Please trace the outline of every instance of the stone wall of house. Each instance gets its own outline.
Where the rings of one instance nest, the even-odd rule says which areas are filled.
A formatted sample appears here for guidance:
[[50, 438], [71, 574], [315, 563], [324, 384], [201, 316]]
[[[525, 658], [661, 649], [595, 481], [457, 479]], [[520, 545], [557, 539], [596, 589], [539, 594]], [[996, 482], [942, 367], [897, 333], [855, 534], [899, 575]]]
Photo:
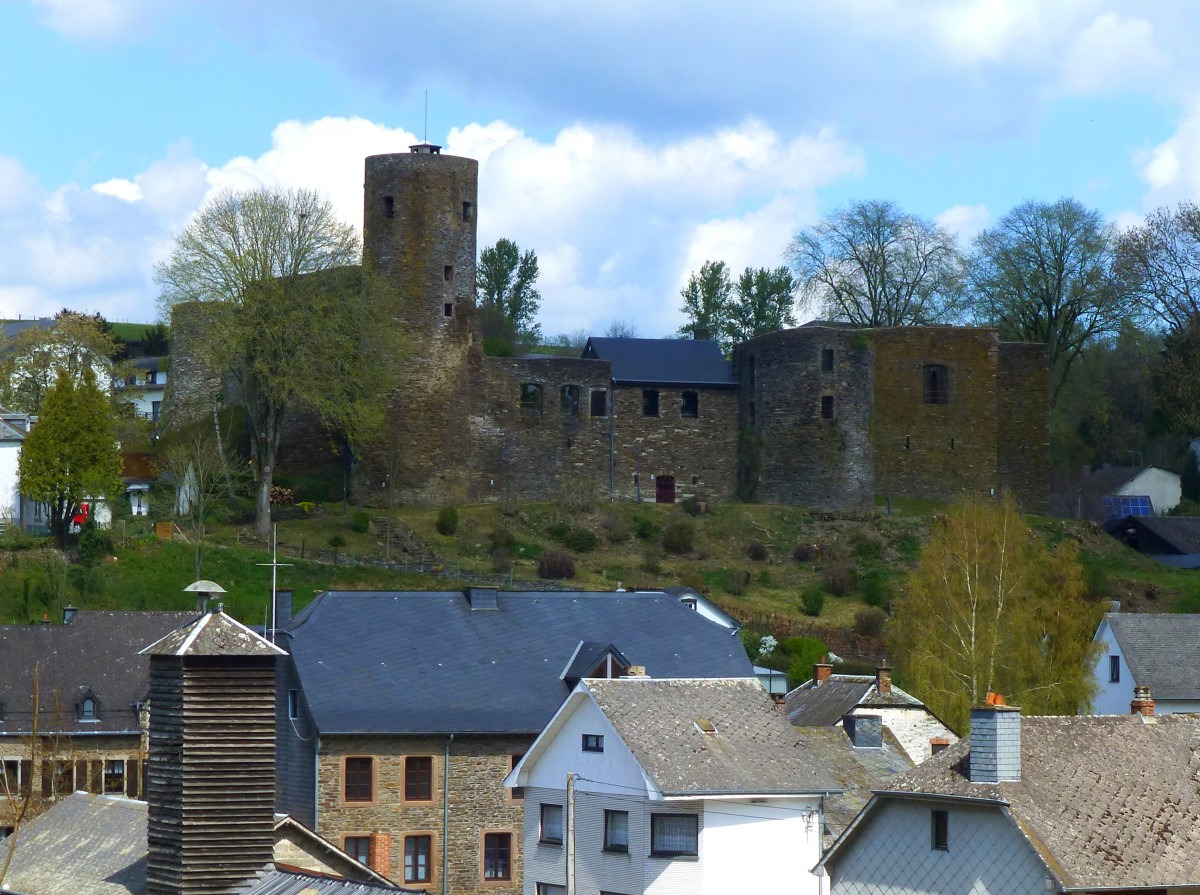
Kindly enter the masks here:
[[[666, 476], [673, 477], [675, 501], [694, 496], [725, 501], [733, 499], [736, 486], [736, 469], [738, 394], [736, 389], [668, 387], [662, 386], [622, 386], [615, 389], [615, 413], [612, 420], [615, 497], [620, 500], [636, 500], [640, 494], [641, 501], [655, 502], [657, 479]], [[683, 416], [684, 391], [696, 395], [696, 417]], [[647, 392], [657, 394], [657, 416], [648, 413], [653, 407], [653, 399], [647, 400]], [[608, 459], [606, 455], [604, 473], [608, 472]]]
[[511, 496], [524, 500], [552, 500], [566, 487], [590, 487], [606, 494], [609, 444], [608, 416], [591, 416], [590, 392], [609, 390], [610, 372], [608, 362], [567, 358], [512, 358], [484, 357], [483, 374], [473, 394], [469, 427], [460, 450], [473, 450], [472, 477], [468, 497], [479, 502]]
[[998, 476], [1001, 487], [1011, 489], [1025, 512], [1044, 513], [1049, 512], [1050, 470], [1049, 426], [1049, 368], [1046, 348], [1043, 344], [1001, 342], [1000, 347], [998, 401]]
[[[963, 493], [988, 494], [999, 485], [997, 470], [997, 393], [999, 377], [999, 341], [995, 330], [958, 327], [898, 327], [872, 330], [875, 352], [873, 435], [877, 494], [948, 501]], [[928, 369], [935, 366], [945, 369], [937, 388], [945, 390], [945, 401], [931, 404], [926, 393]]]
[[[390, 835], [391, 868], [387, 875], [401, 884], [404, 879], [404, 835], [421, 834], [433, 837], [431, 888], [441, 888], [445, 795], [444, 780], [446, 736], [330, 736], [322, 738], [317, 771], [317, 831], [340, 847], [348, 836]], [[457, 735], [450, 746], [449, 826], [446, 850], [450, 891], [460, 895], [515, 895], [522, 890], [521, 860], [524, 801], [513, 798], [502, 782], [512, 768], [513, 756], [524, 754], [534, 737]], [[342, 786], [344, 759], [348, 756], [369, 756], [374, 759], [375, 777], [374, 800], [368, 804], [345, 803]], [[489, 832], [511, 833], [511, 880], [496, 882], [483, 880], [483, 836]], [[422, 803], [405, 803], [403, 773], [405, 756], [430, 756], [433, 769], [432, 801]]]
[[[7, 777], [14, 795], [20, 795], [15, 803], [4, 797], [4, 788], [0, 785], [0, 827], [11, 827], [25, 795], [30, 799], [24, 818], [25, 822], [49, 809], [60, 798], [76, 790], [104, 793], [104, 761], [121, 760], [126, 762], [122, 788], [112, 791], [134, 798], [143, 798], [144, 772], [144, 744], [140, 736], [112, 734], [83, 737], [44, 737], [32, 759], [29, 742], [23, 737], [0, 737], [0, 772]], [[59, 782], [55, 782], [56, 766]]]
[[745, 496], [764, 503], [798, 504], [819, 507], [869, 506], [873, 498], [873, 446], [871, 438], [873, 361], [870, 333], [838, 327], [810, 326], [768, 334], [734, 348], [735, 374], [740, 384], [738, 474]]

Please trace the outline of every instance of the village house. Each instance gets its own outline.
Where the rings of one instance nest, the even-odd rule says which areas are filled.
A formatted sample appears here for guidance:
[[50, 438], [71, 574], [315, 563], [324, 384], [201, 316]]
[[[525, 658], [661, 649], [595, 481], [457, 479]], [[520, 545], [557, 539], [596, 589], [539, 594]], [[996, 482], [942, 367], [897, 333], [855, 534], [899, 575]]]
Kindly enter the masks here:
[[1166, 613], [1131, 613], [1109, 612], [1101, 621], [1093, 638], [1099, 649], [1093, 673], [1097, 691], [1089, 714], [1106, 715], [1127, 713], [1136, 690], [1145, 688], [1154, 701], [1156, 713], [1200, 712], [1200, 614]]
[[838, 788], [811, 754], [797, 744], [797, 735], [755, 680], [658, 680], [639, 675], [616, 680], [582, 680], [538, 737], [506, 782], [524, 789], [526, 807], [524, 827], [525, 877], [523, 895], [563, 895], [573, 874], [571, 891], [624, 893], [733, 892], [818, 893], [819, 880], [808, 871], [822, 854], [821, 799]]
[[619, 678], [638, 665], [656, 677], [753, 678], [740, 637], [665, 593], [499, 592], [490, 588], [470, 588], [465, 592], [328, 592], [288, 622], [286, 603], [280, 607], [277, 642], [291, 654], [278, 684], [279, 807], [362, 860], [380, 863], [379, 849], [390, 855], [389, 875], [399, 883], [436, 892], [445, 884], [453, 893], [517, 893], [522, 891], [524, 798], [503, 781], [581, 678]]
[[817, 866], [830, 879], [832, 895], [876, 895], [880, 893], [969, 892], [984, 895], [1115, 892], [1178, 895], [1195, 892], [1200, 880], [1197, 862], [1200, 786], [1197, 782], [1195, 745], [1200, 735], [1200, 719], [1185, 715], [1155, 717], [1152, 702], [1125, 716], [1022, 717], [1017, 708], [989, 705], [971, 710], [971, 734], [880, 790]]
[[407, 892], [291, 819], [273, 813], [275, 662], [281, 651], [215, 607], [142, 649], [151, 677], [149, 770], [145, 802], [116, 794], [71, 793], [0, 844], [0, 866], [7, 866], [3, 890], [23, 895], [293, 895], [370, 895], [377, 892]]
[[[77, 790], [140, 797], [144, 793], [147, 708], [150, 687], [148, 661], [137, 653], [145, 645], [197, 616], [195, 612], [153, 612], [78, 610], [68, 606], [60, 623], [0, 626], [0, 755], [7, 792], [30, 796], [29, 818]], [[13, 826], [13, 801], [0, 797], [0, 835]]]
[[922, 762], [935, 752], [957, 741], [957, 735], [928, 709], [920, 700], [892, 684], [891, 667], [880, 666], [874, 676], [833, 674], [832, 665], [822, 662], [813, 665], [813, 678], [786, 694], [784, 701], [787, 718], [794, 725], [805, 728], [841, 725], [846, 717], [879, 716], [884, 728], [892, 733], [913, 764]]

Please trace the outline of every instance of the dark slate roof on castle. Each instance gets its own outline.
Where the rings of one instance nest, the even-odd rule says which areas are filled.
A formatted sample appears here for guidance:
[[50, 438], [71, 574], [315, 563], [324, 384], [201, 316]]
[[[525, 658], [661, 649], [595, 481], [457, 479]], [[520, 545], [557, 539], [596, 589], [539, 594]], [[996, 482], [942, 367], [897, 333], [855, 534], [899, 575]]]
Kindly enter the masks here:
[[610, 362], [613, 381], [618, 385], [686, 385], [733, 388], [737, 386], [731, 362], [724, 357], [718, 344], [708, 340], [682, 339], [648, 339], [591, 337], [582, 352], [582, 358], [598, 359]]
[[739, 793], [771, 794], [829, 792], [839, 788], [812, 755], [797, 748], [797, 734], [779, 712], [772, 700], [754, 679], [698, 680], [623, 679], [589, 680], [583, 683], [655, 786], [666, 796], [694, 796]]
[[1139, 686], [1149, 686], [1152, 697], [1158, 700], [1200, 700], [1200, 614], [1107, 613], [1105, 619], [1118, 643], [1133, 677]]
[[[144, 701], [149, 691], [149, 662], [138, 653], [147, 645], [197, 617], [195, 612], [78, 611], [68, 624], [12, 625], [0, 626], [0, 735], [15, 735], [29, 731], [32, 712], [32, 678], [35, 665], [39, 667], [40, 697], [40, 731], [47, 733], [65, 730], [76, 733], [105, 733], [140, 730], [133, 703]], [[89, 693], [98, 702], [98, 720], [84, 721], [77, 717], [76, 704]]]
[[844, 715], [859, 706], [921, 708], [923, 703], [893, 685], [889, 695], [879, 694], [876, 676], [833, 674], [818, 685], [811, 679], [785, 695], [785, 709], [788, 720], [795, 725], [809, 727], [838, 725]]
[[1022, 717], [1020, 781], [986, 785], [969, 781], [969, 737], [957, 743], [890, 783], [888, 791], [1004, 801], [1017, 826], [1065, 887], [1118, 889], [1196, 884], [1200, 877], [1195, 856], [1200, 852], [1200, 774], [1200, 720], [1195, 715], [1179, 714], [1146, 719], [1138, 715], [1039, 717]]
[[318, 597], [287, 626], [288, 642], [313, 720], [321, 733], [444, 733], [449, 732], [538, 733], [570, 693], [560, 676], [582, 641], [611, 644], [633, 664], [644, 666], [651, 677], [754, 677], [740, 638], [663, 593], [499, 592], [496, 610], [473, 610], [462, 592], [328, 592]]

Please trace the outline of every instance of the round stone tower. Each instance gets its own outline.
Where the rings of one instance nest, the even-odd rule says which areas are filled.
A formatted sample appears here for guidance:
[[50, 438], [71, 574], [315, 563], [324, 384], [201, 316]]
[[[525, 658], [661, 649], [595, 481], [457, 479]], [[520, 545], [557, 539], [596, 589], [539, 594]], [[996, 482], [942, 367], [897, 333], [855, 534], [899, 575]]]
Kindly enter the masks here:
[[483, 355], [475, 337], [475, 308], [478, 163], [472, 159], [442, 155], [438, 146], [418, 143], [411, 152], [371, 156], [365, 160], [364, 233], [364, 282], [392, 308], [391, 317], [404, 335], [405, 350], [400, 362], [400, 381], [392, 403], [390, 443], [370, 460], [364, 490], [386, 489], [382, 497], [425, 503], [442, 503], [465, 499], [470, 457], [465, 455], [472, 395], [471, 383], [480, 376]]

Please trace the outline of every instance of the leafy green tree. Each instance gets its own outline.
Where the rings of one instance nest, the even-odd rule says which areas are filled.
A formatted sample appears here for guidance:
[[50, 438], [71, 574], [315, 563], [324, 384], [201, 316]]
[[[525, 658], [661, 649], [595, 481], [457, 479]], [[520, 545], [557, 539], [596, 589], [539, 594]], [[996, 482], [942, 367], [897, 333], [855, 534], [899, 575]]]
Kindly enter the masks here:
[[789, 269], [783, 266], [773, 269], [761, 268], [755, 269], [747, 268], [739, 277], [735, 287], [733, 299], [729, 302], [726, 329], [727, 339], [734, 344], [747, 341], [761, 335], [795, 325], [794, 307], [796, 284]]
[[1155, 377], [1155, 388], [1160, 412], [1170, 431], [1191, 438], [1200, 433], [1200, 316], [1190, 318], [1187, 324], [1168, 333], [1164, 340], [1162, 360]]
[[67, 370], [60, 370], [43, 403], [41, 414], [24, 441], [19, 460], [19, 486], [21, 494], [47, 505], [50, 530], [60, 545], [64, 544], [73, 518], [83, 502], [104, 499], [114, 501], [122, 498], [121, 460], [114, 434], [108, 399], [100, 388], [90, 367], [85, 367], [77, 383]]
[[246, 412], [256, 484], [256, 533], [265, 539], [271, 528], [270, 497], [283, 423], [290, 411], [305, 408], [354, 443], [365, 438], [377, 415], [379, 392], [385, 385], [383, 358], [389, 353], [376, 342], [394, 330], [383, 316], [379, 290], [364, 281], [356, 265], [362, 252], [355, 229], [337, 219], [332, 205], [313, 191], [262, 188], [244, 193], [227, 192], [212, 199], [177, 238], [170, 258], [155, 270], [165, 310], [179, 302], [203, 302], [205, 337], [200, 347], [203, 363], [231, 379], [233, 396]]
[[966, 730], [971, 706], [982, 703], [989, 691], [998, 692], [1030, 714], [1075, 714], [1095, 696], [1092, 669], [1096, 652], [1091, 640], [1102, 610], [1084, 601], [1085, 583], [1074, 545], [1066, 540], [1052, 552], [1030, 530], [1010, 494], [1000, 501], [971, 497], [960, 500], [934, 529], [909, 582], [909, 592], [889, 627], [889, 648], [911, 691], [920, 695], [932, 711], [957, 730]]
[[477, 301], [487, 338], [489, 325], [498, 332], [492, 337], [510, 337], [520, 343], [535, 344], [541, 339], [540, 328], [535, 320], [540, 304], [541, 296], [536, 287], [539, 271], [537, 256], [532, 250], [522, 253], [518, 245], [508, 238], [501, 238], [492, 246], [484, 248], [480, 253], [477, 272]]
[[798, 231], [789, 246], [789, 256], [801, 290], [800, 305], [824, 314], [827, 318], [872, 327], [899, 326], [953, 321], [958, 313], [963, 279], [963, 261], [952, 234], [932, 222], [904, 212], [892, 202], [874, 200], [855, 202], [828, 215], [815, 225]]
[[1185, 460], [1183, 469], [1181, 473], [1181, 493], [1183, 498], [1200, 505], [1200, 457], [1189, 446], [1185, 453]]
[[107, 387], [114, 375], [119, 378], [129, 373], [127, 366], [113, 364], [112, 360], [122, 348], [111, 332], [111, 327], [98, 315], [85, 315], [66, 310], [57, 314], [53, 327], [31, 327], [23, 330], [7, 342], [0, 368], [0, 406], [13, 410], [37, 414], [60, 371], [65, 372], [76, 382], [81, 382], [83, 371], [90, 368], [97, 380]]
[[141, 338], [143, 354], [150, 357], [162, 357], [168, 355], [170, 348], [170, 335], [169, 328], [164, 322], [159, 322], [143, 329]]
[[1114, 269], [1114, 231], [1097, 212], [1070, 198], [1051, 203], [1027, 202], [1013, 209], [995, 226], [978, 235], [970, 262], [970, 288], [973, 315], [978, 322], [997, 327], [1005, 338], [1047, 344], [1051, 370], [1051, 404], [1056, 404], [1071, 367], [1090, 343], [1116, 334], [1124, 321], [1135, 314], [1136, 307], [1120, 285]]
[[730, 303], [734, 292], [729, 271], [724, 261], [705, 261], [699, 270], [692, 273], [680, 293], [684, 303], [681, 310], [689, 320], [679, 331], [679, 335], [693, 337], [700, 333], [721, 342], [723, 350], [729, 350], [726, 334], [728, 328]]

